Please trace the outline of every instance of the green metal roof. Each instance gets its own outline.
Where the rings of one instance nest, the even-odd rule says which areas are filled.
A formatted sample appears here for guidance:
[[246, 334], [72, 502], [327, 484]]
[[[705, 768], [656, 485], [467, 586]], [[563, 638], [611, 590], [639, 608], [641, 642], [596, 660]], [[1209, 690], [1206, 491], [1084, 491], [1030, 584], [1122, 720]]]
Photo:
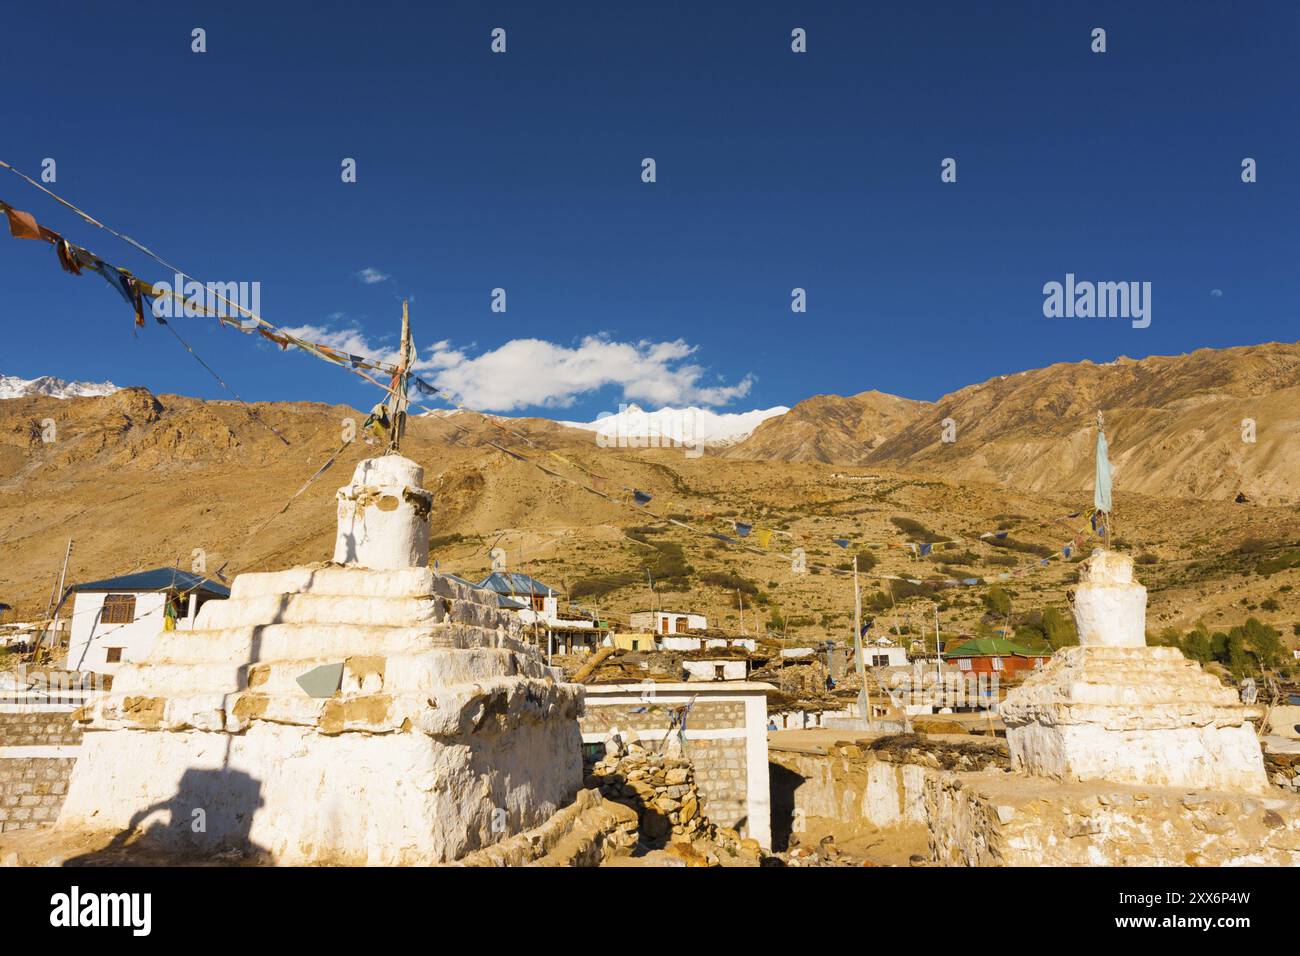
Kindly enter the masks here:
[[1014, 655], [1026, 657], [1050, 656], [1050, 651], [1033, 651], [1008, 639], [996, 637], [992, 638], [980, 638], [969, 640], [953, 650], [945, 650], [944, 658], [983, 656], [1007, 656]]

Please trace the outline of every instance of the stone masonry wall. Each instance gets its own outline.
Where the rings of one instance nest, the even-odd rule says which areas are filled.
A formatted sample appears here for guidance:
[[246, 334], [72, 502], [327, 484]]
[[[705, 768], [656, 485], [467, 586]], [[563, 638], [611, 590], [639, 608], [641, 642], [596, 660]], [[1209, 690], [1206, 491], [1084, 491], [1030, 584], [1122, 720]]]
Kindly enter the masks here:
[[55, 822], [66, 794], [69, 779], [76, 762], [76, 758], [0, 758], [0, 832], [30, 828]]
[[[745, 825], [748, 812], [748, 773], [745, 738], [694, 738], [691, 734], [743, 729], [746, 725], [745, 702], [740, 700], [698, 702], [692, 708], [687, 721], [687, 747], [685, 756], [690, 760], [701, 795], [708, 805], [710, 819], [719, 826], [739, 829]], [[603, 705], [589, 698], [586, 715], [579, 720], [584, 733], [609, 731], [616, 727], [626, 737], [628, 731], [634, 731], [643, 743], [657, 747], [669, 730], [668, 719], [661, 710], [633, 713], [641, 704]]]
[[73, 711], [63, 712], [13, 712], [0, 713], [0, 747], [37, 746], [75, 746], [81, 744], [82, 728], [73, 721]]
[[[76, 757], [32, 757], [18, 756], [0, 757], [0, 832], [30, 828], [51, 823], [56, 819], [67, 791], [68, 781], [76, 761]], [[0, 712], [0, 748], [76, 746], [81, 743], [81, 728], [74, 723], [72, 712]]]

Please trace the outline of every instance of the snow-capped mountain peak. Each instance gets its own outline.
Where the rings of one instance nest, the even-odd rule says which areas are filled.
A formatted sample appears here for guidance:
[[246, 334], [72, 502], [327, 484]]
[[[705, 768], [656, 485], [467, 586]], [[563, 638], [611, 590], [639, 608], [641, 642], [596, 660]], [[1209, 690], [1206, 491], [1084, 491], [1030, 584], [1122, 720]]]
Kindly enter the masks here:
[[113, 383], [68, 382], [51, 376], [42, 376], [28, 381], [14, 376], [0, 375], [0, 399], [40, 396], [51, 397], [59, 399], [108, 395], [119, 390]]
[[620, 412], [602, 414], [593, 422], [561, 421], [561, 425], [595, 432], [608, 438], [661, 438], [679, 443], [721, 446], [733, 444], [749, 436], [762, 421], [785, 413], [790, 409], [781, 406], [738, 413], [721, 413], [692, 406], [680, 409], [668, 407], [648, 412], [635, 404], [620, 406]]

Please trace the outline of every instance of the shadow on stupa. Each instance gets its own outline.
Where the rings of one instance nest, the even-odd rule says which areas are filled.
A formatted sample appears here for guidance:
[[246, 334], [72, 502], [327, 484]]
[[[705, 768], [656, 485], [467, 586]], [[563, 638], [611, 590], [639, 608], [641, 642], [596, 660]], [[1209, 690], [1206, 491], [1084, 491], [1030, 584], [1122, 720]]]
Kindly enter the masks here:
[[183, 773], [174, 796], [136, 811], [126, 827], [103, 846], [67, 859], [66, 866], [102, 866], [161, 863], [204, 865], [246, 865], [272, 862], [269, 852], [249, 838], [254, 814], [263, 804], [261, 783], [243, 771], [230, 769], [189, 769]]

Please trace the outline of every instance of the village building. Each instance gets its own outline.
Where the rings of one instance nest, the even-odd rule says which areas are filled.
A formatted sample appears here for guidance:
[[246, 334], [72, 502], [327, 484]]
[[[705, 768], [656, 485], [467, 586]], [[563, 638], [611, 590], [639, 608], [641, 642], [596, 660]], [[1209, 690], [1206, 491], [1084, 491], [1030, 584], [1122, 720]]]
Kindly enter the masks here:
[[1007, 676], [1044, 667], [1051, 658], [1050, 652], [1037, 652], [1002, 637], [972, 639], [944, 652], [945, 660], [953, 664], [962, 672], [977, 674], [997, 674]]
[[124, 664], [144, 660], [154, 648], [160, 633], [169, 630], [192, 630], [199, 609], [210, 600], [229, 598], [229, 589], [219, 583], [192, 573], [171, 568], [158, 568], [108, 579], [76, 584], [69, 589], [73, 596], [67, 663], [68, 670], [113, 673]]
[[629, 622], [632, 627], [639, 630], [647, 630], [660, 635], [674, 635], [707, 630], [707, 619], [705, 615], [685, 612], [662, 610], [646, 610], [632, 613], [629, 617]]
[[610, 631], [609, 626], [591, 614], [575, 610], [559, 610], [558, 591], [524, 573], [496, 571], [474, 586], [489, 591], [518, 605], [518, 615], [531, 641], [549, 654], [588, 653], [605, 644]]
[[748, 660], [744, 658], [705, 658], [707, 659], [682, 660], [682, 666], [688, 682], [744, 680], [748, 675]]
[[643, 632], [637, 633], [627, 632], [610, 633], [607, 644], [621, 651], [651, 651], [657, 648], [654, 635]]
[[868, 667], [900, 667], [908, 665], [908, 654], [905, 648], [886, 637], [881, 637], [875, 640], [867, 641], [863, 643], [864, 665]]

